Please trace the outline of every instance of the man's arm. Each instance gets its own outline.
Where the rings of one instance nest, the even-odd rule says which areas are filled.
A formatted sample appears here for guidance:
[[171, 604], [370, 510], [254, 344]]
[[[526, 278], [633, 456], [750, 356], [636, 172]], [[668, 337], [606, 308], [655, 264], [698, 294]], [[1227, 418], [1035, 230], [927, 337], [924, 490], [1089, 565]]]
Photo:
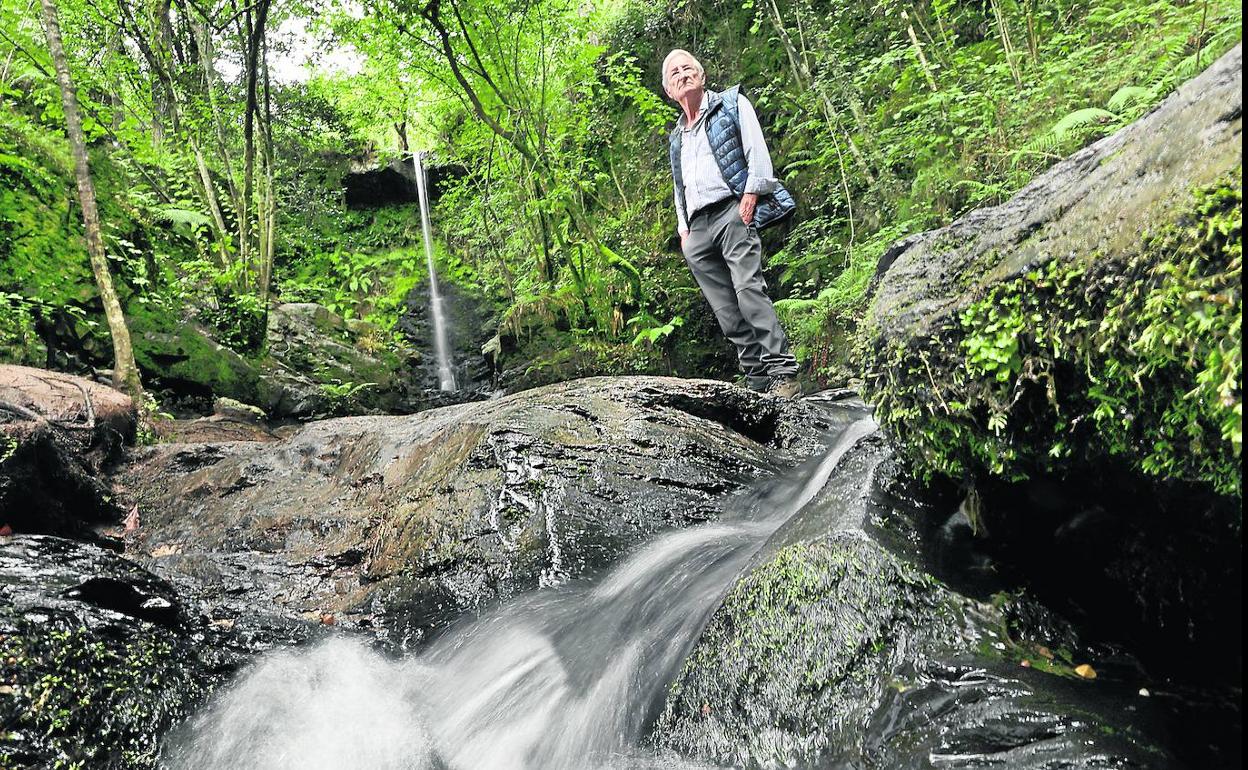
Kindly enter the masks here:
[[748, 170], [745, 192], [760, 195], [766, 195], [774, 191], [776, 184], [772, 163], [759, 121], [752, 104], [743, 94], [738, 94], [738, 111], [741, 139]]

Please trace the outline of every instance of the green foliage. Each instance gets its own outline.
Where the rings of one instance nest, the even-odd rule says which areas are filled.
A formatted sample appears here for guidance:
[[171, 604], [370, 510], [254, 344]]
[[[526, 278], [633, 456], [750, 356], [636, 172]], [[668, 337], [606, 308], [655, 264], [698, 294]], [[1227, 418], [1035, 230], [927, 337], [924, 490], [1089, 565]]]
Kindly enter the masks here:
[[[320, 65], [304, 83], [273, 78], [263, 87], [267, 130], [255, 162], [265, 169], [247, 201], [241, 191], [243, 88], [224, 75], [240, 53], [236, 26], [209, 32], [217, 58], [207, 70], [195, 57], [178, 56], [158, 31], [159, 13], [134, 14], [116, 0], [62, 1], [63, 26], [84, 109], [111, 262], [129, 310], [190, 311], [243, 353], [263, 349], [262, 304], [271, 301], [316, 301], [379, 328], [387, 346], [404, 297], [424, 274], [415, 206], [347, 210], [341, 197], [341, 176], [358, 163], [381, 164], [427, 149], [438, 168], [433, 222], [441, 271], [505, 309], [499, 315], [504, 357], [519, 356], [529, 340], [564, 335], [587, 361], [607, 350], [646, 349], [649, 363], [685, 374], [715, 373], [713, 357], [684, 353], [723, 344], [677, 250], [665, 134], [677, 112], [660, 91], [658, 65], [668, 48], [695, 45], [716, 89], [740, 82], [760, 110], [776, 167], [802, 207], [787, 232], [767, 235], [769, 279], [799, 356], [818, 380], [842, 379], [852, 371], [849, 345], [878, 256], [894, 239], [947, 222], [973, 207], [1000, 202], [1059, 157], [1137, 117], [1239, 40], [1243, 11], [1231, 0], [1115, 0], [870, 3], [829, 0], [573, 3], [539, 0], [518, 14], [507, 0], [457, 0], [431, 4], [370, 0], [358, 8], [312, 9], [304, 3], [274, 7], [270, 34], [288, 19], [303, 19], [322, 45]], [[0, 9], [0, 103], [0, 293], [22, 296], [25, 310], [0, 323], [6, 349], [39, 358], [29, 332], [34, 314], [95, 319], [99, 311], [81, 237], [59, 101], [34, 16], [7, 2]], [[258, 228], [270, 178], [274, 203], [273, 296], [260, 296], [254, 244], [238, 234], [240, 218]], [[180, 42], [208, 11], [193, 5], [172, 29]], [[436, 45], [438, 22], [449, 25], [449, 53]], [[357, 63], [343, 69], [330, 53], [354, 50]], [[173, 102], [159, 72], [163, 66], [178, 85]], [[619, 370], [636, 368], [635, 351], [620, 353]]]
[[213, 337], [223, 345], [243, 354], [259, 352], [263, 344], [266, 330], [266, 310], [257, 296], [249, 294], [233, 294], [221, 292], [217, 294], [213, 303], [199, 312], [199, 319], [213, 330]]
[[1122, 260], [1050, 261], [1042, 268], [997, 286], [964, 309], [950, 327], [935, 332], [916, 347], [869, 353], [880, 420], [906, 435], [910, 453], [928, 471], [965, 479], [984, 473], [1014, 479], [1106, 458], [1119, 458], [1147, 475], [1202, 484], [1224, 495], [1242, 496], [1242, 195], [1239, 171], [1233, 177], [1194, 192], [1192, 201], [1169, 225], [1145, 237], [1138, 254]]

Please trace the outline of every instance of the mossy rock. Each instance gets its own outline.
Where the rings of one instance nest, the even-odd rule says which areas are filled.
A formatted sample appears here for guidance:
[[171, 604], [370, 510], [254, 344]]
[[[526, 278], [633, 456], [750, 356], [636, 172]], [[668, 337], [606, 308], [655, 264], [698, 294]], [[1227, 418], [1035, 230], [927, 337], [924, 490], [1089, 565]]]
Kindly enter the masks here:
[[97, 547], [52, 537], [16, 536], [0, 539], [0, 712], [6, 716], [0, 738], [0, 765], [7, 767], [82, 768], [155, 768], [161, 734], [188, 713], [219, 677], [204, 655], [170, 585], [129, 562]]
[[[990, 765], [1017, 769], [1176, 766], [1163, 716], [1137, 694], [1138, 679], [1121, 675], [1122, 659], [1082, 645], [1073, 628], [1024, 594], [1000, 590], [995, 578], [976, 574], [983, 554], [940, 548], [940, 558], [932, 558], [935, 541], [925, 522], [950, 514], [949, 506], [917, 495], [882, 441], [868, 439], [847, 453], [825, 490], [771, 538], [753, 569], [737, 581], [710, 620], [673, 685], [654, 731], [654, 743], [699, 761], [741, 768], [972, 768]], [[1087, 663], [1102, 669], [1095, 682], [1075, 670]]]
[[263, 380], [260, 367], [254, 362], [213, 340], [204, 329], [188, 319], [175, 317], [170, 313], [144, 307], [130, 309], [129, 319], [135, 359], [146, 378], [164, 389], [203, 398], [209, 404], [213, 396], [224, 396], [268, 409], [276, 400], [272, 387]]
[[904, 240], [886, 254], [859, 345], [867, 392], [884, 426], [903, 439], [903, 449], [920, 469], [973, 484], [987, 477], [1016, 480], [1109, 462], [1134, 469], [1139, 478], [1189, 483], [1232, 499], [1242, 498], [1242, 364], [1242, 147], [1242, 50], [1238, 46], [1147, 117], [1059, 163], [1003, 205], [974, 212], [949, 227]]

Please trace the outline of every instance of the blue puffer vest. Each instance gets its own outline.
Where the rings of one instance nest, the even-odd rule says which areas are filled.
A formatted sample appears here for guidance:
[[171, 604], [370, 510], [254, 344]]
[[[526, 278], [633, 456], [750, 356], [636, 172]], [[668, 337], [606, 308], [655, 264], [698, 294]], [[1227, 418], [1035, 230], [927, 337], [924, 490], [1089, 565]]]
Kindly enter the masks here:
[[[740, 87], [734, 86], [721, 93], [712, 91], [708, 93], [707, 113], [704, 119], [708, 140], [720, 172], [735, 196], [739, 198], [744, 194], [748, 175], [748, 168], [743, 150], [739, 127], [738, 98]], [[784, 219], [793, 213], [797, 206], [788, 191], [777, 181], [775, 191], [760, 197], [755, 211], [754, 226], [760, 230]], [[676, 194], [675, 198], [687, 222], [689, 213], [685, 211], [684, 189], [681, 160], [682, 133], [678, 125], [670, 135], [670, 158]]]

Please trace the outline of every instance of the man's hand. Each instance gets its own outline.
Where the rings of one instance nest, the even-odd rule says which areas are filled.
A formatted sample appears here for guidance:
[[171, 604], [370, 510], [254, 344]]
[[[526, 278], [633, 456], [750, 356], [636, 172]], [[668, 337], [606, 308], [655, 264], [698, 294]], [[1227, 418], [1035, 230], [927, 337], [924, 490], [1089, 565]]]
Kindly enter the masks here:
[[758, 197], [756, 193], [745, 193], [741, 198], [739, 205], [739, 211], [742, 221], [747, 225], [752, 224]]
[[688, 239], [689, 231], [680, 231], [679, 234], [680, 235], [681, 247], [682, 253], [685, 249], [687, 240]]

